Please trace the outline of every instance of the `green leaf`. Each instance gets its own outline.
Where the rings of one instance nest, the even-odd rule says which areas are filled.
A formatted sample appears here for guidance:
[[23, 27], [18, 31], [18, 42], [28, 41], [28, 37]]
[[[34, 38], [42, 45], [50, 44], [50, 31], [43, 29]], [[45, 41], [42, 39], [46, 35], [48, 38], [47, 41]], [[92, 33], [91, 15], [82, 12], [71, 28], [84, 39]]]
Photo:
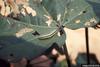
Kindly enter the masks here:
[[92, 7], [94, 11], [99, 18], [100, 20], [100, 0], [86, 0]]
[[51, 15], [53, 19], [57, 21], [59, 15], [61, 15], [61, 18], [60, 16], [61, 20], [62, 20], [64, 16], [63, 16], [66, 10], [68, 2], [67, 0], [43, 0], [42, 4], [45, 10]]
[[[65, 35], [64, 33], [62, 36], [58, 36], [58, 34], [57, 27], [52, 27], [44, 26], [34, 25], [30, 23], [27, 23], [15, 20], [11, 18], [3, 17], [1, 15], [0, 20], [0, 45], [3, 47], [1, 48], [0, 49], [0, 58], [11, 61], [15, 61], [19, 60], [23, 57], [26, 57], [27, 59], [31, 59], [40, 55], [41, 54], [47, 49], [54, 43], [56, 43], [61, 46], [62, 45], [64, 44], [66, 36]], [[12, 57], [9, 55], [13, 54], [14, 56]], [[36, 32], [39, 34], [34, 33]]]
[[[50, 47], [53, 43], [57, 43], [60, 47], [61, 46], [65, 43], [66, 36], [65, 32], [63, 28], [66, 27], [70, 29], [77, 29], [85, 27], [89, 27], [94, 25], [98, 23], [100, 21], [100, 17], [97, 15], [100, 11], [100, 10], [96, 9], [96, 12], [94, 9], [95, 7], [90, 3], [93, 2], [95, 2], [91, 0], [91, 2], [88, 1], [82, 0], [41, 0], [29, 0], [28, 3], [28, 5], [25, 5], [21, 4], [17, 6], [21, 9], [19, 10], [21, 10], [17, 17], [16, 17], [13, 15], [12, 15], [9, 17], [5, 17], [0, 15], [0, 58], [2, 58], [6, 60], [12, 61], [16, 61], [22, 58], [22, 57], [26, 57], [27, 59], [31, 59], [36, 57], [43, 53], [44, 51]], [[22, 10], [24, 10], [25, 16], [22, 11]], [[95, 3], [99, 3], [100, 1], [96, 1], [97, 2]], [[33, 13], [31, 12], [27, 12], [29, 11], [33, 11]], [[58, 35], [59, 32], [62, 35]], [[13, 57], [12, 55], [13, 53]]]
[[100, 19], [97, 15], [96, 17], [96, 14], [93, 9], [93, 8], [89, 3], [84, 0], [75, 0], [71, 1], [68, 7], [68, 10], [65, 16], [65, 20], [64, 23], [65, 21], [64, 26], [65, 24], [67, 28], [73, 29], [77, 29], [85, 27], [89, 27], [94, 25], [98, 23], [100, 20]]

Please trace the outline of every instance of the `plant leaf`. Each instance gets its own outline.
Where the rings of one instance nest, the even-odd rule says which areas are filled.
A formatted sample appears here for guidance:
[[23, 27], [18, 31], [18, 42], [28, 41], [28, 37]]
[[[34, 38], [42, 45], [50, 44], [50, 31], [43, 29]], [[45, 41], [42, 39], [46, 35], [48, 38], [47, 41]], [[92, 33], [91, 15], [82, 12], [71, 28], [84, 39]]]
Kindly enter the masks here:
[[[12, 14], [15, 12], [10, 13], [10, 15], [6, 17], [0, 15], [0, 58], [10, 61], [16, 61], [22, 58], [22, 57], [26, 57], [27, 59], [31, 59], [36, 57], [43, 53], [44, 51], [50, 47], [53, 43], [57, 43], [60, 47], [61, 46], [65, 43], [66, 36], [65, 32], [63, 28], [66, 27], [70, 29], [77, 29], [85, 27], [89, 27], [94, 25], [98, 23], [100, 20], [100, 16], [96, 14], [99, 14], [100, 10], [92, 5], [92, 2], [99, 3], [100, 1], [95, 0], [97, 1], [96, 2], [92, 0], [84, 1], [86, 0], [29, 0], [27, 4], [28, 5], [22, 4], [16, 4], [18, 10], [20, 10], [17, 15], [16, 17]], [[59, 35], [58, 34], [58, 33], [62, 33], [63, 30], [63, 34]], [[13, 10], [12, 8], [11, 10]], [[94, 10], [95, 9], [97, 10]]]
[[[61, 37], [59, 35], [58, 37], [57, 31], [57, 27], [51, 27], [43, 26], [35, 25], [28, 23], [23, 22], [15, 20], [14, 19], [0, 16], [0, 34], [1, 32], [0, 37], [0, 46], [1, 44], [2, 48], [0, 48], [0, 58], [7, 60], [11, 62], [14, 62], [19, 60], [23, 57], [27, 57], [26, 58], [31, 60], [31, 59], [36, 57], [43, 53], [45, 50], [49, 48], [52, 44], [56, 42], [57, 44], [61, 46], [62, 44], [63, 46], [66, 37], [64, 33]], [[33, 34], [36, 30], [39, 34], [40, 35], [35, 35]], [[10, 56], [12, 54], [15, 56]], [[35, 51], [37, 52], [34, 52]]]
[[97, 16], [93, 9], [93, 6], [92, 6], [87, 2], [83, 0], [74, 0], [71, 2], [70, 3], [68, 7], [68, 11], [65, 17], [65, 19], [64, 23], [65, 21], [64, 26], [65, 24], [67, 28], [73, 29], [77, 29], [85, 27], [89, 27], [94, 25], [98, 23], [100, 21], [100, 17]]

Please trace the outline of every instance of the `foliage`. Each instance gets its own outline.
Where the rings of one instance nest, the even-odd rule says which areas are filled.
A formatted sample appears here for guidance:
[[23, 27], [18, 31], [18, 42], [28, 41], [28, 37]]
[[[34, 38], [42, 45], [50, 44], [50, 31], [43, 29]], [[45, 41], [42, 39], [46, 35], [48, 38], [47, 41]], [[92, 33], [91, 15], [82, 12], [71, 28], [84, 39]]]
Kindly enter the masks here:
[[[25, 2], [19, 2], [11, 0], [7, 0], [7, 1], [0, 0], [0, 1], [4, 2], [1, 5], [0, 24], [0, 57], [6, 60], [11, 61], [15, 61], [19, 60], [23, 57], [26, 57], [27, 59], [31, 59], [36, 57], [40, 55], [54, 43], [56, 43], [60, 46], [61, 46], [65, 43], [66, 35], [64, 29], [64, 27], [66, 27], [70, 29], [77, 29], [85, 27], [89, 27], [95, 25], [99, 22], [100, 18], [100, 17], [98, 14], [100, 10], [98, 7], [94, 7], [95, 3], [100, 5], [100, 0], [87, 0], [89, 1], [81, 0], [28, 0], [30, 1], [25, 0]], [[5, 8], [5, 10], [2, 9]]]

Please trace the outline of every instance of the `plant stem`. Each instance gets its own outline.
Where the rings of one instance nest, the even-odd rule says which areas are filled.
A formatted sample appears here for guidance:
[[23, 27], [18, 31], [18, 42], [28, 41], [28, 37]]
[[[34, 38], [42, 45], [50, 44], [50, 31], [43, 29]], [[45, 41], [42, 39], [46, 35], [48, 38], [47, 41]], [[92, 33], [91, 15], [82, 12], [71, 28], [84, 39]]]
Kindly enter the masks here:
[[89, 51], [89, 39], [88, 28], [85, 28], [85, 32], [86, 42], [86, 46], [87, 58], [87, 64], [90, 64]]
[[66, 62], [67, 60], [68, 67], [72, 67], [71, 66], [70, 60], [68, 54], [67, 45], [65, 44], [64, 43], [63, 48], [65, 50], [63, 50], [66, 57]]

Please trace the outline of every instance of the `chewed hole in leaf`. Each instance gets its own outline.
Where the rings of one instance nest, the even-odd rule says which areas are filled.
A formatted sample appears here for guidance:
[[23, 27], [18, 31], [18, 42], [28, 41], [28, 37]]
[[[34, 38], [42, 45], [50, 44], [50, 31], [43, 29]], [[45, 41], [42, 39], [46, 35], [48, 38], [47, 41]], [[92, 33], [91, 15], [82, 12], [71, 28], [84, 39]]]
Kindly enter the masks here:
[[81, 15], [86, 13], [88, 11], [82, 11], [77, 15]]
[[59, 31], [58, 34], [59, 38], [61, 36]]
[[17, 37], [21, 37], [25, 34], [29, 32], [32, 32], [34, 30], [30, 28], [24, 28], [20, 30], [15, 34], [16, 36]]
[[91, 18], [90, 20], [85, 23], [85, 26], [90, 26], [92, 24], [96, 24], [97, 22], [95, 18]]
[[41, 35], [36, 31], [33, 33], [32, 33], [34, 36], [39, 35]]
[[61, 14], [58, 14], [57, 17], [57, 21], [60, 21], [61, 19]]
[[86, 13], [88, 11], [83, 11], [83, 13]]
[[86, 22], [85, 25], [86, 26], [90, 26], [90, 22]]
[[76, 20], [75, 23], [80, 23], [80, 20]]
[[90, 22], [94, 23], [98, 23], [97, 22], [95, 18], [92, 18], [91, 17]]
[[46, 23], [47, 23], [48, 26], [50, 26], [53, 20], [52, 19], [50, 16], [44, 15], [47, 19]]

